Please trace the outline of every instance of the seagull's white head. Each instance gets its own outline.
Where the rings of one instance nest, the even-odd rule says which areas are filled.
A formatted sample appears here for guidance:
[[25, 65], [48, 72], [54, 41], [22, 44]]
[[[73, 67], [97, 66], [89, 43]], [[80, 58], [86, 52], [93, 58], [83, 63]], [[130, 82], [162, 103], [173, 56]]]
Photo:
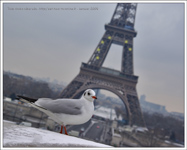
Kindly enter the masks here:
[[94, 95], [96, 95], [94, 91], [91, 89], [87, 89], [83, 94], [82, 96], [87, 100], [91, 102], [95, 101], [93, 100], [96, 99], [98, 98]]

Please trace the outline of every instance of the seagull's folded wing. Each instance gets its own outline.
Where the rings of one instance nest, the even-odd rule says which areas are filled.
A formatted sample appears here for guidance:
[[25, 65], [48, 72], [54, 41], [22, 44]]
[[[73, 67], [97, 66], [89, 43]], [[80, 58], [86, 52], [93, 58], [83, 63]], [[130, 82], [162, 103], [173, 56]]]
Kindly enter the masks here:
[[35, 104], [40, 106], [54, 113], [60, 113], [73, 115], [77, 115], [82, 113], [81, 109], [83, 105], [79, 99], [58, 99], [54, 100], [47, 98], [42, 98], [38, 99], [35, 103]]

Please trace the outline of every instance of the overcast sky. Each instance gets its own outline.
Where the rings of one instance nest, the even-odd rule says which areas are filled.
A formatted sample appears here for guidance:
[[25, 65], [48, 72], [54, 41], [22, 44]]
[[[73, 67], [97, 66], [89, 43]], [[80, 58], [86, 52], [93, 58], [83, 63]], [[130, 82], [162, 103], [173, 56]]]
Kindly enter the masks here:
[[[21, 4], [17, 3], [11, 4], [4, 4], [3, 18], [4, 31], [4, 70], [33, 77], [50, 78], [52, 80], [62, 81], [68, 84], [80, 71], [81, 62], [87, 62], [91, 56], [104, 33], [104, 24], [109, 23], [117, 3], [108, 3], [70, 4], [43, 4]], [[184, 112], [184, 4], [180, 3], [139, 3], [137, 8], [135, 26], [137, 32], [137, 36], [134, 40], [134, 74], [140, 77], [137, 86], [137, 91], [139, 96], [145, 93], [147, 101], [165, 105], [167, 110], [180, 112]], [[103, 66], [120, 70], [121, 62], [122, 47], [113, 44], [105, 61]], [[80, 8], [85, 8], [89, 10], [78, 10]], [[97, 10], [90, 10], [91, 8], [95, 8]]]

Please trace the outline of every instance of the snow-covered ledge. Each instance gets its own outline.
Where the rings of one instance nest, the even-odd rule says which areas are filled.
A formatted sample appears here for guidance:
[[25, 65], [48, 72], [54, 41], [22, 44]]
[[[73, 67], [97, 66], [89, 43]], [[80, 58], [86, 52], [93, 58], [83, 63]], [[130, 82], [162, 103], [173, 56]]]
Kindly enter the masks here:
[[7, 121], [3, 121], [3, 147], [47, 147], [73, 147], [88, 147], [107, 148], [111, 147], [111, 146], [98, 143], [82, 139], [57, 133], [46, 130], [35, 128], [17, 125], [11, 122]]

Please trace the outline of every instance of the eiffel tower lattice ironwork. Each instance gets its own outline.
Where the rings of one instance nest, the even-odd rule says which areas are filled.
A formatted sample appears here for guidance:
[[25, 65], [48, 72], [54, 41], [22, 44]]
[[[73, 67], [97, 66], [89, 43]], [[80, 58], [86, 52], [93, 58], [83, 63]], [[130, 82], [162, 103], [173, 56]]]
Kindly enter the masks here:
[[[119, 96], [125, 105], [127, 110], [128, 118], [130, 126], [134, 124], [141, 126], [145, 126], [145, 125], [136, 90], [136, 85], [138, 81], [138, 76], [134, 76], [133, 65], [133, 38], [136, 37], [137, 33], [134, 29], [134, 27], [136, 12], [137, 4], [133, 3], [118, 3], [111, 19], [110, 23], [105, 25], [105, 32], [99, 43], [96, 48], [88, 62], [89, 63], [82, 63], [79, 74], [75, 77], [69, 85], [64, 89], [60, 95], [60, 97], [71, 98], [79, 98], [85, 90], [89, 88], [94, 89], [104, 89], [110, 91]], [[122, 60], [121, 67], [121, 71], [119, 71], [103, 67], [102, 66], [105, 59], [110, 48], [111, 44], [117, 44], [123, 47]]]

